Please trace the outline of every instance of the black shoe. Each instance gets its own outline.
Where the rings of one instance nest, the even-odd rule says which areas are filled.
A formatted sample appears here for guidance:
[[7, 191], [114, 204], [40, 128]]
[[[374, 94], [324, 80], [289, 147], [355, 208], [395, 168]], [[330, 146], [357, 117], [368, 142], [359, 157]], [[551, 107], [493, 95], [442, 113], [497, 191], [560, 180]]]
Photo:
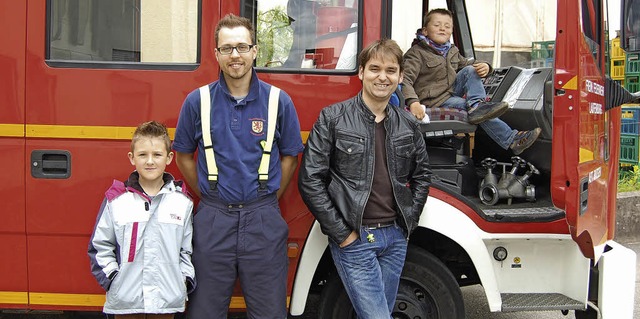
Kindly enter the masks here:
[[510, 147], [512, 151], [515, 155], [518, 155], [531, 146], [536, 140], [541, 132], [541, 128], [536, 128], [529, 131], [519, 131], [516, 135]]
[[478, 124], [487, 121], [487, 120], [499, 117], [507, 111], [509, 106], [507, 102], [478, 102], [475, 106], [468, 110], [468, 122], [471, 124]]

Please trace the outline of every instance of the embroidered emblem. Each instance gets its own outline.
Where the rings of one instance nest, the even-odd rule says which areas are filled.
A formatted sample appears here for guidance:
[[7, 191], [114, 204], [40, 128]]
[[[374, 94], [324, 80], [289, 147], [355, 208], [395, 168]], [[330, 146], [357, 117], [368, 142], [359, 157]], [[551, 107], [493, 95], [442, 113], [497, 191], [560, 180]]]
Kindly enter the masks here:
[[182, 217], [176, 214], [170, 214], [170, 218], [176, 220], [180, 221], [181, 219], [182, 221]]
[[263, 133], [264, 125], [264, 124], [263, 120], [252, 120], [252, 125], [251, 123], [252, 131], [253, 133], [259, 135]]

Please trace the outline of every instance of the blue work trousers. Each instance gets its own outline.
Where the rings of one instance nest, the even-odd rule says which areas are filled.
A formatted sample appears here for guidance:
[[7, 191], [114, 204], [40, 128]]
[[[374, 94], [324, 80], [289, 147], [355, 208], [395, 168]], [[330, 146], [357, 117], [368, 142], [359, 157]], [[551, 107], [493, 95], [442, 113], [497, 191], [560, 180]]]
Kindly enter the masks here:
[[239, 278], [247, 308], [247, 318], [267, 318], [282, 319], [286, 318], [286, 294], [288, 263], [287, 250], [288, 226], [282, 217], [275, 194], [261, 197], [250, 203], [229, 205], [204, 199], [200, 202], [194, 220], [193, 249], [192, 261], [195, 267], [197, 286], [189, 298], [187, 312], [188, 319], [226, 319], [236, 279]]
[[[356, 313], [359, 319], [389, 319], [394, 306], [399, 284], [400, 277], [404, 264], [407, 248], [407, 242], [402, 229], [396, 224], [386, 227], [371, 229], [363, 226], [360, 230], [360, 238], [342, 249], [330, 240], [330, 248], [335, 265]], [[373, 242], [367, 240], [369, 233], [373, 235]]]

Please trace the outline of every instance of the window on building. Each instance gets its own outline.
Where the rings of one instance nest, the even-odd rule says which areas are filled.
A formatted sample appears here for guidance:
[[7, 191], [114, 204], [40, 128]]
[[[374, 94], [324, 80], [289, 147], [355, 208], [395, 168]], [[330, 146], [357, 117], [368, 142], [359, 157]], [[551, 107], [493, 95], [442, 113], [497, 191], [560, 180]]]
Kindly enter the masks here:
[[188, 63], [197, 63], [199, 0], [49, 0], [48, 5], [48, 45], [47, 60], [52, 61], [91, 62]]
[[256, 0], [245, 2], [243, 15], [253, 21], [256, 31], [256, 41], [258, 45], [258, 56], [255, 65], [260, 68], [291, 68], [295, 69], [306, 68], [312, 69], [351, 70], [357, 69], [358, 39], [358, 23], [359, 19], [358, 0]]

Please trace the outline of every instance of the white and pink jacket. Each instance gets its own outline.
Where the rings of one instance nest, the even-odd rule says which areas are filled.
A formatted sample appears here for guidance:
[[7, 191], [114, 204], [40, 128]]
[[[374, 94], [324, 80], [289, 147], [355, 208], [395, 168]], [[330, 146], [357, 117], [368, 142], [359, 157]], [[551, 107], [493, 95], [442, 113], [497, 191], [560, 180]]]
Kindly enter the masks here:
[[139, 184], [137, 172], [133, 172], [126, 182], [115, 181], [106, 192], [88, 248], [92, 271], [98, 282], [107, 292], [103, 312], [111, 314], [155, 313], [174, 313], [184, 311], [188, 290], [195, 288], [195, 272], [191, 262], [192, 244], [192, 218], [193, 202], [182, 183], [174, 180], [170, 174], [165, 173], [164, 178], [165, 184], [157, 195], [152, 197], [145, 194]]

